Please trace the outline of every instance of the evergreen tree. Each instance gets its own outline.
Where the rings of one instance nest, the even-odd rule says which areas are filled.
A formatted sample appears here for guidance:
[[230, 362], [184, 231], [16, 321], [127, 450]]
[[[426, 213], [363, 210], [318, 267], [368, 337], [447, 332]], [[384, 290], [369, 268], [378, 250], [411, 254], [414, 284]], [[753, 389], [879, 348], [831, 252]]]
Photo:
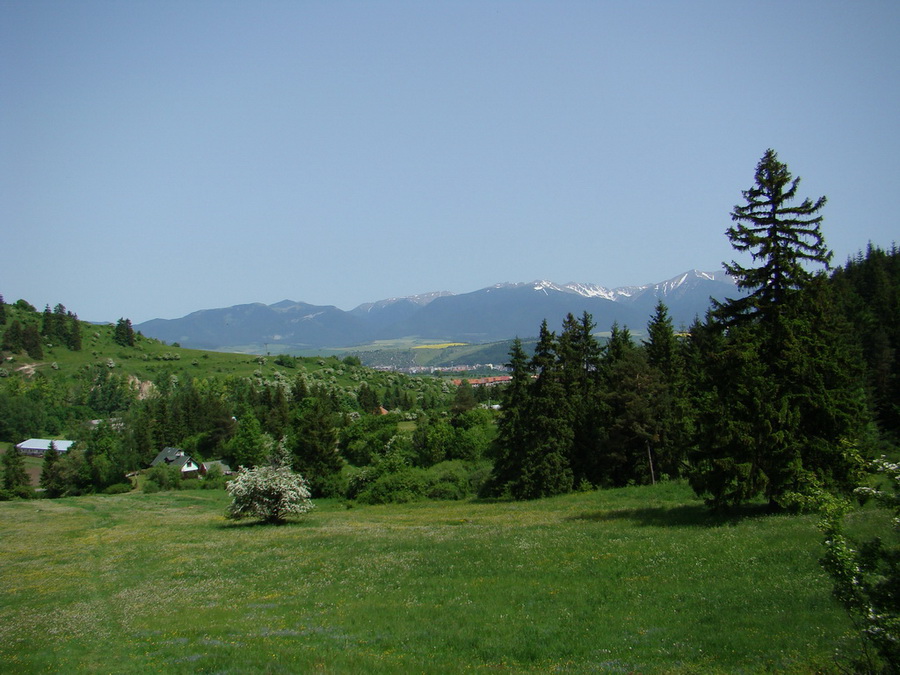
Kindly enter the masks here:
[[6, 305], [3, 299], [2, 293], [0, 295], [0, 326], [5, 325], [7, 320], [7, 314]]
[[511, 486], [512, 495], [523, 500], [565, 493], [572, 489], [574, 480], [571, 464], [571, 451], [573, 438], [571, 408], [566, 397], [557, 356], [557, 339], [544, 320], [541, 326], [535, 352], [530, 363], [536, 377], [530, 387], [527, 410], [524, 456], [520, 474]]
[[668, 381], [674, 381], [680, 369], [680, 357], [677, 339], [673, 327], [672, 321], [668, 313], [668, 308], [663, 301], [659, 299], [648, 326], [648, 339], [645, 343], [647, 358], [650, 365], [660, 370]]
[[309, 397], [309, 391], [305, 376], [301, 373], [299, 373], [294, 380], [291, 393], [292, 395], [292, 404], [297, 405], [301, 404], [305, 399]]
[[265, 411], [264, 415], [265, 431], [275, 438], [282, 438], [289, 430], [291, 413], [289, 405], [288, 395], [285, 389], [279, 382], [273, 386], [266, 386], [265, 391]]
[[59, 459], [59, 454], [54, 443], [51, 441], [50, 445], [43, 458], [42, 469], [40, 476], [40, 485], [45, 491], [46, 495], [52, 498], [58, 497], [62, 494], [63, 486], [61, 480], [58, 463]]
[[251, 412], [242, 416], [238, 422], [238, 428], [228, 445], [228, 456], [233, 466], [250, 468], [260, 465], [265, 461], [268, 447], [264, 441], [262, 429], [258, 419]]
[[130, 319], [120, 318], [117, 323], [114, 332], [113, 338], [116, 343], [122, 346], [134, 346], [135, 342], [135, 336]]
[[572, 417], [572, 447], [570, 452], [574, 484], [579, 485], [586, 483], [593, 484], [597, 482], [598, 440], [598, 431], [602, 414], [601, 403], [598, 395], [600, 372], [601, 348], [593, 334], [595, 325], [590, 314], [585, 311], [579, 321], [570, 313], [563, 322], [563, 329], [558, 342], [558, 357], [561, 369], [561, 380]]
[[46, 304], [42, 316], [42, 324], [41, 335], [47, 338], [51, 339], [55, 336], [56, 330], [55, 331], [54, 317], [50, 308], [49, 304]]
[[618, 322], [614, 322], [611, 328], [611, 334], [606, 346], [604, 361], [604, 365], [608, 366], [624, 357], [627, 352], [635, 348], [634, 342], [627, 326], [620, 328]]
[[521, 340], [516, 337], [509, 351], [509, 362], [505, 365], [510, 369], [511, 381], [502, 392], [501, 407], [501, 414], [497, 424], [497, 437], [495, 441], [495, 461], [489, 483], [488, 491], [498, 495], [513, 485], [518, 477], [525, 459], [529, 394], [533, 372], [523, 348]]
[[109, 423], [105, 422], [93, 429], [88, 437], [84, 442], [84, 456], [90, 468], [90, 482], [92, 491], [100, 491], [114, 484], [126, 482], [126, 471], [137, 469], [136, 459], [129, 457], [118, 435]]
[[792, 460], [790, 428], [793, 422], [793, 412], [780, 397], [758, 348], [758, 328], [751, 326], [734, 327], [726, 340], [715, 340], [716, 335], [703, 334], [706, 330], [717, 331], [719, 326], [707, 327], [695, 333], [698, 360], [702, 360], [701, 376], [695, 383], [695, 404], [697, 408], [697, 427], [691, 460], [690, 483], [697, 494], [706, 498], [710, 506], [719, 507], [737, 505], [767, 491], [772, 467], [790, 465]]
[[757, 165], [754, 186], [742, 192], [747, 204], [734, 206], [731, 216], [734, 223], [726, 233], [734, 249], [740, 252], [749, 252], [754, 262], [760, 262], [756, 267], [746, 267], [736, 262], [724, 265], [725, 269], [736, 281], [738, 288], [751, 291], [746, 297], [716, 304], [719, 318], [729, 325], [743, 319], [757, 317], [765, 323], [781, 312], [790, 293], [805, 286], [813, 276], [804, 266], [809, 263], [819, 263], [827, 267], [832, 257], [819, 228], [824, 216], [817, 214], [826, 204], [826, 197], [820, 197], [814, 202], [807, 198], [798, 206], [789, 205], [797, 196], [800, 178], [793, 178], [786, 165], [779, 161], [775, 152], [769, 148]]
[[70, 349], [74, 351], [80, 351], [82, 347], [81, 325], [76, 314], [69, 312], [67, 314], [69, 324], [65, 339], [65, 342]]
[[728, 235], [737, 251], [750, 252], [758, 267], [749, 268], [733, 263], [725, 267], [749, 293], [746, 297], [717, 304], [714, 314], [725, 343], [710, 365], [714, 395], [702, 409], [691, 480], [695, 490], [714, 505], [735, 504], [761, 494], [773, 503], [817, 480], [835, 488], [849, 487], [855, 480], [859, 460], [851, 449], [864, 441], [866, 410], [853, 355], [847, 350], [846, 332], [833, 319], [838, 313], [829, 304], [822, 277], [814, 277], [803, 265], [810, 263], [828, 264], [832, 254], [826, 249], [819, 227], [825, 198], [803, 201], [799, 208], [786, 205], [796, 197], [798, 182], [770, 149], [757, 166], [755, 187], [743, 192], [748, 204], [734, 209]]
[[849, 322], [853, 327], [867, 367], [867, 380], [871, 393], [876, 417], [881, 430], [896, 438], [900, 437], [900, 250], [895, 246], [886, 251], [869, 243], [865, 254], [860, 253], [843, 267], [835, 270], [831, 280], [837, 300]]
[[451, 408], [451, 412], [454, 416], [458, 416], [465, 412], [474, 408], [477, 404], [473, 388], [469, 381], [464, 379], [457, 388]]
[[654, 446], [659, 470], [669, 476], [679, 475], [685, 467], [686, 456], [693, 430], [693, 411], [688, 397], [683, 348], [674, 331], [667, 306], [660, 300], [648, 325], [649, 340], [645, 342], [645, 350], [649, 367], [656, 373], [661, 384], [660, 399], [657, 412], [659, 416]]
[[29, 496], [30, 492], [29, 484], [30, 480], [25, 468], [24, 458], [17, 448], [11, 446], [4, 454], [2, 460], [3, 473], [2, 482], [2, 486], [5, 491], [11, 495], [24, 497]]
[[366, 413], [373, 413], [377, 412], [380, 406], [377, 395], [371, 387], [364, 381], [360, 386], [357, 397], [358, 403], [361, 410]]
[[4, 350], [16, 353], [23, 350], [23, 329], [21, 323], [17, 320], [13, 320], [9, 327], [4, 333], [2, 343], [0, 347]]
[[41, 336], [35, 324], [27, 324], [22, 331], [22, 347], [31, 358], [35, 359], [39, 359], [43, 358], [43, 352]]
[[644, 350], [634, 347], [621, 351], [621, 355], [609, 361], [605, 368], [606, 379], [602, 394], [604, 405], [603, 436], [601, 440], [600, 475], [602, 483], [621, 487], [631, 482], [644, 483], [656, 482], [659, 474], [659, 448], [664, 431], [665, 411], [668, 405], [668, 393], [660, 372], [649, 365]]
[[294, 467], [307, 478], [313, 495], [320, 496], [334, 496], [338, 493], [337, 478], [343, 465], [343, 461], [337, 450], [338, 433], [336, 418], [332, 404], [323, 392], [319, 392], [299, 413], [294, 426], [292, 447], [295, 458]]

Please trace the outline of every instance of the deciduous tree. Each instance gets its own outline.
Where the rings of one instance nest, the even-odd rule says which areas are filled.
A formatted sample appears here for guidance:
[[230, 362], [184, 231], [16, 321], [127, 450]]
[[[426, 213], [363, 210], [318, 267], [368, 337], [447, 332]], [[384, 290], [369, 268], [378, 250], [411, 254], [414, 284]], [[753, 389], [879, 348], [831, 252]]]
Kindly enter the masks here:
[[282, 523], [291, 516], [304, 514], [314, 507], [310, 499], [310, 491], [302, 475], [293, 471], [290, 467], [290, 454], [283, 439], [274, 450], [271, 463], [253, 468], [241, 468], [236, 477], [227, 484], [226, 488], [232, 499], [228, 512], [229, 517], [235, 519], [250, 517], [274, 524]]

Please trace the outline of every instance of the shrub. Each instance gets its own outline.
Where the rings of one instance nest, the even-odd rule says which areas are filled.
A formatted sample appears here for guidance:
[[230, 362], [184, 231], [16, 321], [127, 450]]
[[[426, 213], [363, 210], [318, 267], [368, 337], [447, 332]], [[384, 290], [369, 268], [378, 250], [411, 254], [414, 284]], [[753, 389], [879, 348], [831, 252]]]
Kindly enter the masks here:
[[146, 481], [155, 483], [160, 490], [175, 490], [179, 489], [182, 481], [181, 476], [181, 471], [176, 467], [161, 464], [151, 468], [146, 474]]
[[132, 485], [129, 483], [116, 483], [105, 488], [102, 493], [110, 495], [129, 493], [132, 489]]
[[161, 488], [159, 484], [152, 480], [146, 480], [143, 484], [142, 488], [142, 492], [146, 494], [152, 494], [161, 491]]
[[465, 466], [460, 462], [444, 462], [433, 467], [427, 472], [428, 478], [427, 497], [431, 499], [446, 500], [458, 500], [466, 498], [469, 494], [469, 475]]
[[212, 465], [209, 469], [201, 482], [199, 487], [202, 489], [220, 489], [225, 487], [226, 480], [221, 468], [217, 465]]
[[395, 472], [382, 474], [364, 488], [358, 495], [359, 501], [368, 504], [404, 503], [425, 498], [428, 485], [424, 470], [407, 467]]

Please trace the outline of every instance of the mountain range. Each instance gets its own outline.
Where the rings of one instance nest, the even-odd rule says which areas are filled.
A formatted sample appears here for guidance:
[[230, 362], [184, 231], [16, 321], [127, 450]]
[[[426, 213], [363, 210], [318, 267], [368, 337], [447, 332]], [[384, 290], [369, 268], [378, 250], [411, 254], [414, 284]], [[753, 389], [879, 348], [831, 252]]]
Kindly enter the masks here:
[[547, 281], [499, 284], [468, 293], [437, 292], [365, 303], [349, 311], [289, 300], [269, 305], [257, 303], [197, 311], [178, 319], [155, 319], [134, 326], [144, 335], [186, 347], [223, 351], [282, 352], [358, 346], [377, 341], [404, 339], [453, 342], [482, 343], [536, 335], [544, 318], [552, 330], [558, 330], [568, 312], [578, 317], [586, 311], [592, 315], [599, 331], [608, 330], [613, 323], [643, 331], [659, 300], [665, 302], [676, 329], [688, 325], [708, 310], [711, 297], [719, 300], [740, 295], [734, 281], [723, 272], [704, 272], [693, 270], [662, 282], [610, 289], [596, 284], [572, 283], [561, 285]]

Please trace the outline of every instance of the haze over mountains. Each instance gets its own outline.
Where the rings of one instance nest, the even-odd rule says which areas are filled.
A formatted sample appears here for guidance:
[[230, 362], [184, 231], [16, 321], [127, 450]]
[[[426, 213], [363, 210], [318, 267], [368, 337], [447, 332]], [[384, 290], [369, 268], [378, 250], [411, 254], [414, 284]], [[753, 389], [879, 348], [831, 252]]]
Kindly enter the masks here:
[[213, 350], [275, 352], [321, 348], [351, 347], [378, 341], [412, 338], [420, 340], [477, 343], [535, 336], [545, 317], [552, 330], [558, 330], [568, 312], [579, 317], [585, 310], [592, 315], [599, 331], [608, 330], [613, 323], [643, 331], [659, 299], [665, 301], [676, 328], [689, 325], [696, 316], [703, 317], [712, 299], [735, 297], [739, 292], [732, 279], [723, 272], [701, 272], [694, 269], [663, 282], [610, 289], [594, 284], [572, 283], [561, 285], [547, 281], [499, 284], [464, 294], [438, 292], [366, 303], [349, 311], [288, 300], [269, 305], [257, 303], [197, 311], [179, 319], [155, 319], [134, 326], [144, 335], [188, 347]]

